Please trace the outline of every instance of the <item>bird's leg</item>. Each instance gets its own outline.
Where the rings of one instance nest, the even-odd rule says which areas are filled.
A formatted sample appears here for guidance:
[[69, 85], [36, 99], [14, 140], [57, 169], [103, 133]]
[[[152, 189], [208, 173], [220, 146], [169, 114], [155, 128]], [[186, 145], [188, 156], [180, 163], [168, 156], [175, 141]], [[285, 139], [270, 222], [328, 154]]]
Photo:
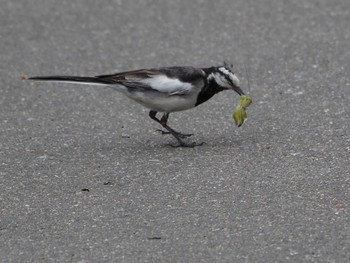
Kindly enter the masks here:
[[[168, 126], [166, 122], [167, 122], [168, 116], [170, 114], [165, 114], [166, 116], [163, 115], [162, 119], [160, 120], [157, 118], [156, 117], [157, 112], [155, 111], [150, 111], [149, 114], [150, 118], [161, 124], [166, 130], [176, 138], [179, 143], [179, 146], [184, 147], [193, 147], [202, 145], [204, 143], [198, 144], [194, 143], [188, 144], [182, 141], [178, 133]], [[163, 122], [162, 120], [163, 118]]]
[[[161, 120], [160, 120], [157, 118], [156, 117], [157, 112], [155, 111], [150, 111], [149, 114], [150, 118], [156, 121], [162, 125], [165, 129], [177, 139], [181, 146], [185, 146], [186, 145], [180, 138], [175, 131], [166, 124], [168, 118], [165, 113], [165, 116], [164, 114]], [[162, 120], [163, 118], [163, 122]]]
[[[162, 133], [163, 134], [171, 134], [176, 133], [180, 138], [184, 138], [192, 136], [194, 134], [184, 134], [176, 131], [172, 129], [173, 132], [166, 131], [160, 130], [156, 130]], [[164, 125], [167, 125], [167, 122], [169, 117], [169, 113], [164, 113], [160, 120], [161, 123], [164, 128]]]
[[166, 125], [167, 125], [167, 122], [169, 117], [169, 113], [167, 112], [168, 113], [164, 113], [163, 116], [162, 116], [160, 121]]

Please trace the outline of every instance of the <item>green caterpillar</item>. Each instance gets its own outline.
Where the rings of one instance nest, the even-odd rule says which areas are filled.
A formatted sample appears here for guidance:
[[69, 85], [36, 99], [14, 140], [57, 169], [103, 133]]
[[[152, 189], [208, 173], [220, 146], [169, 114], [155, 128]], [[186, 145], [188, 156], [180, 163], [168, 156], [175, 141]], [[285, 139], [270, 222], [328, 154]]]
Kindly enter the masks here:
[[252, 99], [248, 96], [244, 95], [242, 95], [240, 99], [240, 103], [239, 104], [236, 108], [233, 114], [233, 119], [234, 119], [237, 126], [239, 127], [243, 124], [247, 117], [246, 108], [252, 103]]

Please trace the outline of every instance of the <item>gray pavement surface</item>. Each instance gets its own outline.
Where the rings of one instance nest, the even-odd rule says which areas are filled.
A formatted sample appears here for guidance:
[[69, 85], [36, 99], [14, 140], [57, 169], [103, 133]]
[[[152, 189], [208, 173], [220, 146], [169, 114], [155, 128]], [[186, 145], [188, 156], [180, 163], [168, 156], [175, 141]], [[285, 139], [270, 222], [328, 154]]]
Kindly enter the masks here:
[[[302, 262], [350, 262], [350, 164], [350, 78], [350, 4], [349, 0], [287, 1], [272, 0], [164, 1], [23, 0], [3, 1], [0, 10], [0, 93], [0, 262]], [[31, 75], [65, 74], [90, 75], [148, 67], [178, 65], [208, 66], [221, 64], [224, 60], [232, 62], [245, 90], [255, 101], [248, 110], [249, 119], [242, 128], [236, 128], [231, 115], [240, 98], [232, 92], [221, 93], [196, 109], [170, 115], [170, 124], [179, 131], [195, 133], [193, 140], [207, 144], [192, 149], [172, 148], [167, 144], [175, 142], [173, 138], [155, 132], [159, 125], [148, 118], [147, 110], [107, 88], [37, 83], [19, 80], [22, 74]]]

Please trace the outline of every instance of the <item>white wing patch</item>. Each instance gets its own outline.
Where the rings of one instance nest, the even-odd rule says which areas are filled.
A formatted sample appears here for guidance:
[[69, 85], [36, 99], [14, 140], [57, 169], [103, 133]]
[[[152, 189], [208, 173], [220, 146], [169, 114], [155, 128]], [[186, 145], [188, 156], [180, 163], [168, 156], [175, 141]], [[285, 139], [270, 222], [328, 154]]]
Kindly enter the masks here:
[[148, 85], [153, 89], [157, 90], [160, 92], [167, 93], [170, 95], [177, 95], [189, 93], [193, 86], [189, 83], [184, 83], [177, 79], [169, 78], [167, 76], [163, 75], [158, 75], [150, 78], [141, 80], [140, 82], [141, 82]]

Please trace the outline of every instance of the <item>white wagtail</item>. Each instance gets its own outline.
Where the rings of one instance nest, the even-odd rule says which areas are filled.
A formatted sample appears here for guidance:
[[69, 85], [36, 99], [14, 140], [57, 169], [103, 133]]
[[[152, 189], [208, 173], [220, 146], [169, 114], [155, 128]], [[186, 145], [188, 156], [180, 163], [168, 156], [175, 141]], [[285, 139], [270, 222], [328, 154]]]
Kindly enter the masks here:
[[[185, 143], [182, 139], [193, 134], [183, 134], [172, 129], [167, 124], [169, 113], [193, 108], [201, 104], [209, 99], [217, 93], [226, 90], [234, 90], [240, 95], [245, 95], [239, 85], [239, 81], [228, 65], [215, 67], [205, 68], [183, 67], [163, 67], [159, 68], [143, 69], [93, 77], [63, 76], [53, 76], [31, 77], [28, 79], [39, 81], [62, 82], [80, 84], [108, 86], [124, 94], [131, 99], [144, 106], [150, 109], [149, 116], [163, 126], [168, 131], [160, 131], [164, 134], [172, 134], [177, 140], [182, 147], [192, 147], [203, 144], [189, 143]], [[164, 113], [160, 119], [156, 117], [157, 112]]]

